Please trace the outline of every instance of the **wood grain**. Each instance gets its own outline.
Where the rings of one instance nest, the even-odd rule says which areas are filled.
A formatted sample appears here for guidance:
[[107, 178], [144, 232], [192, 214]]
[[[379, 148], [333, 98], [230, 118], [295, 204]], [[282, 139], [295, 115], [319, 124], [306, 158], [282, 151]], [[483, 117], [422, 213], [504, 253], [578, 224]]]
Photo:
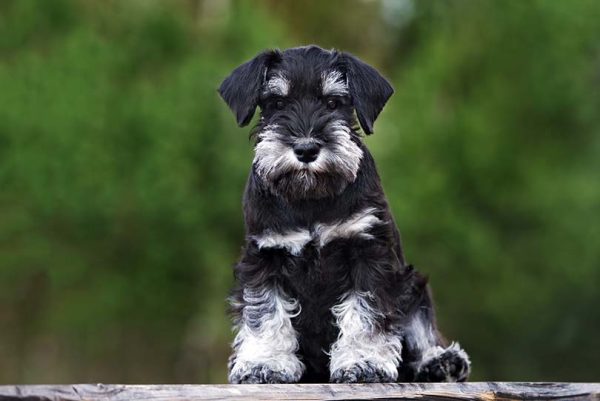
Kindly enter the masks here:
[[412, 400], [479, 400], [483, 401], [498, 400], [587, 400], [600, 401], [600, 383], [533, 383], [499, 382], [472, 382], [470, 383], [430, 383], [366, 384], [316, 384], [262, 385], [121, 385], [99, 384], [49, 385], [0, 386], [0, 400], [55, 401], [87, 400], [120, 401], [128, 400], [177, 401], [230, 400]]

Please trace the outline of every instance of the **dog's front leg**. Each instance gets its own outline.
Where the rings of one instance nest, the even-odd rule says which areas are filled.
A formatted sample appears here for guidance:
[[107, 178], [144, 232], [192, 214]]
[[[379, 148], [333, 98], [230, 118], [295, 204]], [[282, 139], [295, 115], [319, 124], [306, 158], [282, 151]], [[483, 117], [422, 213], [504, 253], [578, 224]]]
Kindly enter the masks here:
[[233, 353], [230, 359], [229, 368], [229, 382], [234, 383], [291, 383], [299, 381], [304, 369], [304, 365], [295, 354], [298, 348], [298, 341], [291, 320], [294, 315], [299, 312], [299, 306], [297, 302], [289, 299], [276, 288], [263, 287], [253, 289], [247, 288], [243, 290], [243, 299], [244, 303], [242, 315], [237, 327], [238, 331], [233, 344]]
[[291, 318], [300, 311], [298, 302], [287, 298], [277, 287], [263, 287], [261, 288], [244, 288], [243, 293], [243, 303], [241, 318], [237, 325], [237, 333], [233, 345], [233, 353], [229, 362], [229, 383], [291, 383], [299, 381], [305, 367], [295, 354], [298, 348], [297, 335], [292, 325]]
[[337, 340], [332, 344], [330, 351], [330, 381], [340, 383], [371, 382], [394, 382], [398, 377], [398, 368], [401, 362], [402, 340], [394, 310], [390, 307], [396, 297], [387, 290], [396, 286], [397, 274], [400, 269], [400, 263], [393, 249], [390, 225], [384, 224], [374, 208], [368, 208], [351, 216], [346, 220], [319, 226], [317, 230], [322, 248], [322, 254], [326, 268], [338, 271], [348, 288], [339, 301], [331, 310], [339, 332]]
[[291, 383], [299, 381], [304, 371], [304, 365], [296, 355], [299, 345], [296, 332], [291, 320], [300, 313], [300, 306], [298, 301], [289, 297], [277, 283], [276, 277], [289, 256], [287, 250], [262, 247], [254, 243], [250, 243], [243, 258], [234, 270], [239, 286], [231, 300], [234, 317], [236, 334], [233, 344], [233, 351], [228, 364], [230, 383]]
[[341, 383], [370, 382], [394, 382], [398, 376], [398, 367], [401, 360], [401, 338], [398, 334], [388, 331], [380, 324], [383, 316], [372, 306], [372, 294], [353, 291], [347, 294], [343, 300], [332, 309], [335, 318], [340, 331], [337, 341], [332, 345], [330, 359], [331, 381]]

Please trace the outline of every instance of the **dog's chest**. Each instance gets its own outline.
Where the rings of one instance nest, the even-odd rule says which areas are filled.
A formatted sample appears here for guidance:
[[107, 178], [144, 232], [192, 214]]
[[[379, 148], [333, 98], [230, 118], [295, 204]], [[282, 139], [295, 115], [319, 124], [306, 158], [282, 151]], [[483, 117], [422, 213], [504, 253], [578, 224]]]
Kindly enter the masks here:
[[370, 242], [373, 238], [372, 229], [382, 223], [375, 208], [367, 207], [350, 214], [346, 218], [313, 223], [309, 225], [301, 225], [285, 230], [267, 230], [252, 237], [259, 249], [283, 251], [287, 256], [278, 274], [280, 283], [284, 286], [288, 295], [299, 300], [303, 311], [302, 315], [311, 320], [309, 326], [314, 325], [317, 332], [327, 322], [331, 321], [330, 309], [340, 298], [346, 292], [352, 288], [352, 259], [353, 249], [357, 244]]
[[282, 278], [295, 298], [299, 299], [306, 311], [320, 314], [327, 311], [343, 293], [344, 289], [350, 286], [349, 276], [346, 272], [347, 266], [343, 263], [336, 263], [332, 251], [334, 247], [343, 246], [339, 244], [329, 244], [322, 247], [312, 241], [304, 247], [301, 256], [290, 259], [290, 264], [282, 270]]

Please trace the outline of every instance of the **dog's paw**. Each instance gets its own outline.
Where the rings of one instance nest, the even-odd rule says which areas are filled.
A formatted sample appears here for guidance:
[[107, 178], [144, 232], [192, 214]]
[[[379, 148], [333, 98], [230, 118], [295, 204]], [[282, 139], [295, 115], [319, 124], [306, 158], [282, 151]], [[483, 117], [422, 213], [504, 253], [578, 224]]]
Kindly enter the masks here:
[[248, 369], [234, 373], [231, 373], [229, 377], [229, 382], [233, 384], [271, 384], [294, 383], [298, 381], [300, 377], [284, 372], [278, 372], [271, 369], [265, 365], [259, 364]]
[[416, 377], [416, 382], [461, 382], [466, 381], [470, 372], [470, 362], [467, 354], [462, 350], [458, 344], [454, 343], [446, 349], [439, 347], [432, 348], [425, 356], [419, 367]]
[[331, 373], [330, 381], [333, 383], [379, 383], [394, 382], [395, 378], [383, 369], [376, 366], [370, 362], [364, 362], [366, 363], [357, 364], [345, 369], [338, 369]]

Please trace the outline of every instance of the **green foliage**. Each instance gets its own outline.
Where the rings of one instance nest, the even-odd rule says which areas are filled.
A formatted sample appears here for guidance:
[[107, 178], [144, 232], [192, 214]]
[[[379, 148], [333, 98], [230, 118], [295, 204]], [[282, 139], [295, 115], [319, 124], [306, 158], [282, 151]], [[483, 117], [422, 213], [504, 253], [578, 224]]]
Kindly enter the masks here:
[[600, 330], [597, 284], [600, 280], [600, 232], [596, 216], [600, 215], [600, 101], [598, 87], [600, 51], [600, 8], [595, 1], [467, 1], [405, 2], [403, 24], [390, 24], [389, 2], [361, 2], [346, 7], [347, 18], [340, 18], [338, 4], [261, 1], [125, 1], [13, 0], [0, 3], [0, 308], [0, 382], [223, 382], [230, 335], [224, 300], [231, 282], [231, 269], [243, 240], [241, 194], [252, 156], [246, 130], [239, 129], [215, 90], [228, 71], [262, 49], [311, 42], [347, 49], [386, 70], [397, 91], [367, 140], [376, 158], [387, 194], [402, 232], [409, 260], [431, 276], [442, 327], [450, 339], [459, 339], [474, 359], [475, 380], [597, 380]]

